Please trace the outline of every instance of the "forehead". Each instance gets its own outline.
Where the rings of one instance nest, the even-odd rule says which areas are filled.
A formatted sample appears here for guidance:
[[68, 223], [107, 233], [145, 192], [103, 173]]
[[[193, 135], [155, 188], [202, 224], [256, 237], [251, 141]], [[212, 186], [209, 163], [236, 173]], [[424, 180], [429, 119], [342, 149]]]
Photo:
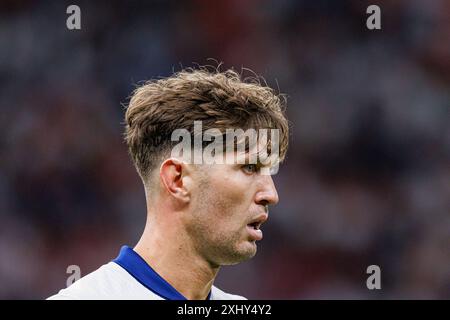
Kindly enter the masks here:
[[[197, 142], [197, 136], [194, 137], [194, 146], [191, 145], [191, 139], [184, 140], [173, 148], [171, 155], [176, 157], [181, 156], [185, 162], [193, 164], [201, 164], [208, 165], [201, 167], [212, 169], [209, 165], [227, 165], [231, 167], [242, 164], [254, 164], [261, 168], [268, 167], [272, 167], [280, 161], [279, 156], [278, 134], [277, 129], [262, 129], [257, 131], [253, 129], [249, 129], [245, 131], [240, 128], [235, 131], [227, 131], [224, 137], [220, 131], [208, 134], [206, 139], [201, 136]], [[180, 144], [182, 148], [179, 148]]]

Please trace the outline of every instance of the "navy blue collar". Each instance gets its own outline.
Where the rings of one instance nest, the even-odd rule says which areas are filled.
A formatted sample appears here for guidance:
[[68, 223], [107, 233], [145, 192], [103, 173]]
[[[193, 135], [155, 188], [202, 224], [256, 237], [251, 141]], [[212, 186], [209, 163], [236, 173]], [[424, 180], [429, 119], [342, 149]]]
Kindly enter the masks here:
[[[169, 300], [188, 300], [165, 280], [153, 269], [145, 261], [142, 257], [131, 248], [123, 245], [117, 258], [112, 261], [116, 263], [126, 270], [131, 275], [144, 286], [162, 298]], [[211, 295], [211, 291], [207, 298], [209, 300]]]

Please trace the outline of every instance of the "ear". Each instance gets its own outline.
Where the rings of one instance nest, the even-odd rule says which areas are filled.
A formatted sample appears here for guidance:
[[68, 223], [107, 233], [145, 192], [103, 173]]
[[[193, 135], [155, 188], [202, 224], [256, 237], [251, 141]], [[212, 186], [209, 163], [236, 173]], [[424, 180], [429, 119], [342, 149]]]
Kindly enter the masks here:
[[186, 163], [175, 158], [169, 158], [162, 163], [160, 167], [160, 179], [163, 187], [167, 192], [175, 198], [183, 202], [188, 202], [190, 198], [190, 193], [186, 185], [185, 181], [188, 171]]

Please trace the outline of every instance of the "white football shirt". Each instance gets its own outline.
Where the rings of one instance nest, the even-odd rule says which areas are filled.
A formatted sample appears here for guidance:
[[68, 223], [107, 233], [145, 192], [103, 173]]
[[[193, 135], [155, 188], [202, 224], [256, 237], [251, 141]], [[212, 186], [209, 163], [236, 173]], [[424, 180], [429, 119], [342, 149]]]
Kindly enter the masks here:
[[[61, 290], [56, 294], [48, 298], [48, 300], [70, 300], [74, 299], [89, 300], [127, 300], [131, 299], [140, 300], [185, 300], [187, 299], [159, 275], [131, 248], [127, 246], [123, 246], [117, 258], [78, 280], [67, 288]], [[207, 299], [214, 300], [242, 300], [247, 298], [226, 293], [214, 286], [213, 285]]]

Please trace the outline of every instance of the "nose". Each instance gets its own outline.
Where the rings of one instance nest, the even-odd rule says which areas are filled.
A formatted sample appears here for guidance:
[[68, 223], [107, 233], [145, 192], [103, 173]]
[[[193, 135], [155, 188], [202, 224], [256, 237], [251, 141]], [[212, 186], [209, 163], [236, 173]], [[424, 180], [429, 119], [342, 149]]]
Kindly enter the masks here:
[[256, 200], [255, 198], [256, 203], [264, 206], [273, 205], [277, 204], [279, 200], [278, 194], [272, 178], [272, 176], [268, 175], [266, 176], [261, 176], [261, 186], [259, 190], [256, 195]]

